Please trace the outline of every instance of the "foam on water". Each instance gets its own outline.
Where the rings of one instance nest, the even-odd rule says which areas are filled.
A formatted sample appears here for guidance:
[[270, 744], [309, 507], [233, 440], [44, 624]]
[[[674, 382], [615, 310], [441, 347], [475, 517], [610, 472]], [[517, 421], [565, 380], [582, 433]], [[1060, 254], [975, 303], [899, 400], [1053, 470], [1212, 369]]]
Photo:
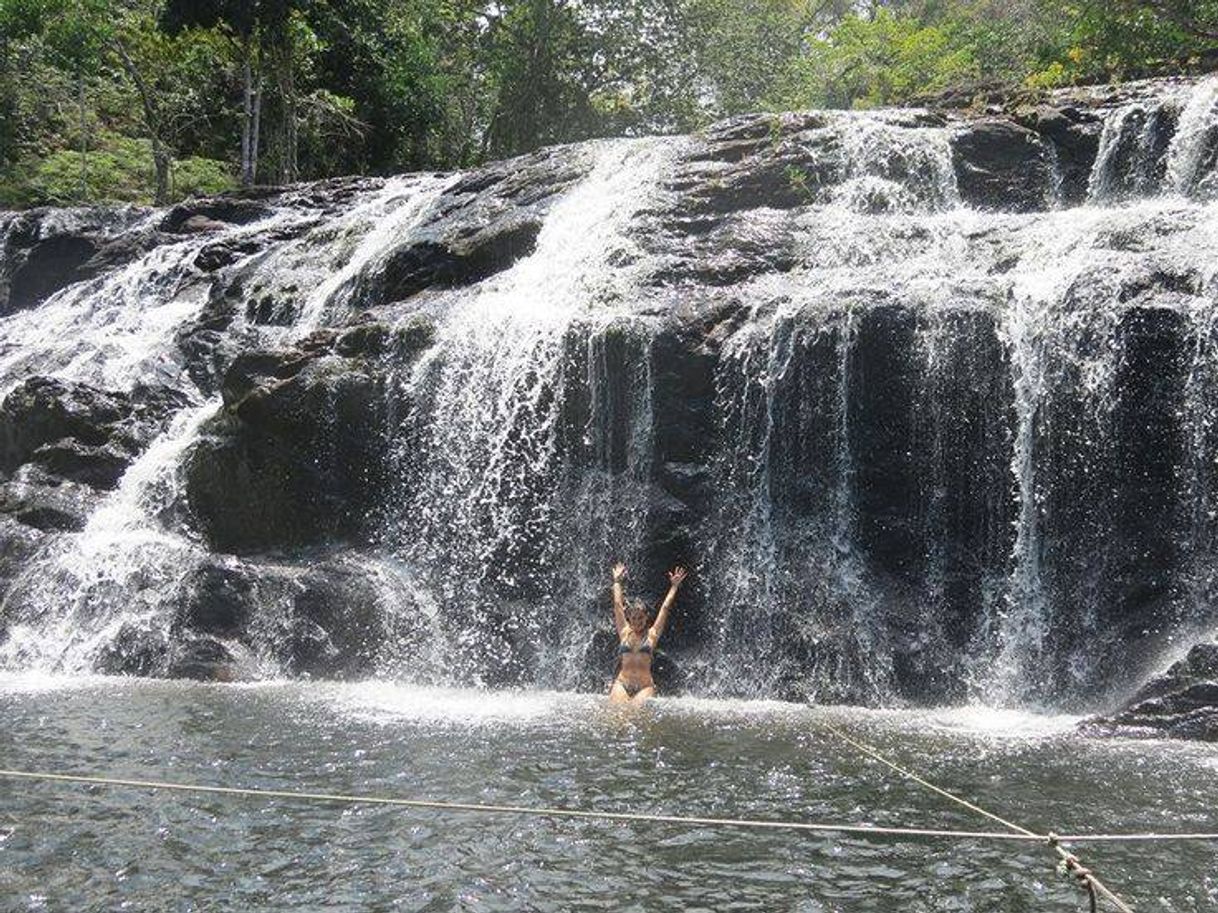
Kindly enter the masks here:
[[320, 699], [339, 712], [360, 719], [388, 726], [399, 725], [403, 722], [468, 726], [527, 723], [599, 708], [604, 698], [547, 691], [499, 690], [494, 691], [420, 686], [384, 681], [370, 681], [344, 685], [319, 685], [301, 693], [306, 700]]

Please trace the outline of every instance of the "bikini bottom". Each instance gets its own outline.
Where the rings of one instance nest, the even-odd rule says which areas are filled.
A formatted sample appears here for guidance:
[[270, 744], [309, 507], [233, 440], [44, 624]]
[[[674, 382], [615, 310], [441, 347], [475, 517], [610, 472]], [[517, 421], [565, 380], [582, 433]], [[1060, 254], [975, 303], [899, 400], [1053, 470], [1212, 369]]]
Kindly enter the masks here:
[[646, 687], [654, 687], [654, 685], [646, 685], [635, 682], [628, 682], [618, 678], [617, 683], [621, 685], [629, 697], [633, 697]]

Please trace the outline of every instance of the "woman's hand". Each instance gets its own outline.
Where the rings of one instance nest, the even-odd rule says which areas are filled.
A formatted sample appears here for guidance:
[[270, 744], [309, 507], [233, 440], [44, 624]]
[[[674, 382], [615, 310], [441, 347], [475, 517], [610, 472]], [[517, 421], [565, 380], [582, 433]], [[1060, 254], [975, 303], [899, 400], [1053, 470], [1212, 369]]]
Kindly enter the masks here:
[[613, 580], [615, 583], [619, 583], [624, 579], [627, 570], [625, 565], [619, 562], [613, 566], [612, 571]]
[[678, 589], [686, 577], [688, 572], [684, 567], [678, 566], [668, 573], [670, 584], [673, 589]]

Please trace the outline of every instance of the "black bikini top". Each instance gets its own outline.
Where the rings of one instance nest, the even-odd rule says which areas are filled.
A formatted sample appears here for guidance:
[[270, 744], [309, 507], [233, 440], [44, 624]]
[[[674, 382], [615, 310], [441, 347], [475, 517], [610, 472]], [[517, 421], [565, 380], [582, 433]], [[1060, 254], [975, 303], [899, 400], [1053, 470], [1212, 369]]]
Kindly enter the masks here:
[[652, 654], [653, 650], [648, 638], [644, 637], [637, 646], [631, 646], [627, 641], [620, 641], [617, 653], [619, 656], [633, 653]]

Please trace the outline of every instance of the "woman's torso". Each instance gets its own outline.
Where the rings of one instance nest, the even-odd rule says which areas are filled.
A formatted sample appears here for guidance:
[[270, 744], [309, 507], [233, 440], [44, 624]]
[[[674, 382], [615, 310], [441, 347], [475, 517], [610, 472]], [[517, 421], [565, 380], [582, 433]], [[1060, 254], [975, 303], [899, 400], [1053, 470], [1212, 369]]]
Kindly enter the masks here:
[[653, 686], [651, 668], [654, 649], [651, 645], [648, 634], [635, 635], [632, 631], [619, 640], [618, 654], [619, 664], [617, 677], [627, 683], [644, 687]]

